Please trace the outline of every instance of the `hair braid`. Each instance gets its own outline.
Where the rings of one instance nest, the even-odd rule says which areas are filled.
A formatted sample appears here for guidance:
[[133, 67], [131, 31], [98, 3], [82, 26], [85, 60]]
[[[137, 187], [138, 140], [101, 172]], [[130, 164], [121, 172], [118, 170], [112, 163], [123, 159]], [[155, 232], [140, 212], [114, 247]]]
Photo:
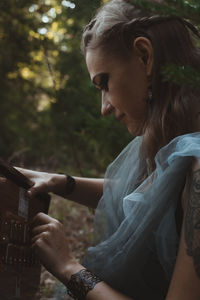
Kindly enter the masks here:
[[144, 141], [142, 148], [143, 149], [144, 157], [148, 158], [153, 167], [155, 155], [161, 147], [167, 144], [170, 140], [179, 135], [195, 131], [195, 111], [200, 108], [200, 96], [199, 91], [184, 83], [177, 84], [171, 80], [165, 80], [162, 68], [170, 64], [180, 66], [188, 66], [198, 72], [200, 71], [200, 49], [195, 45], [195, 41], [192, 35], [193, 34], [200, 39], [200, 34], [198, 30], [192, 23], [177, 16], [172, 16], [150, 15], [146, 16], [127, 1], [123, 0], [111, 0], [104, 5], [97, 13], [94, 19], [86, 26], [82, 39], [82, 50], [85, 55], [87, 51], [99, 48], [106, 54], [114, 56], [118, 59], [124, 60], [128, 60], [133, 54], [132, 48], [134, 39], [140, 36], [146, 37], [150, 40], [152, 45], [154, 58], [151, 79], [153, 99], [152, 104], [149, 108], [149, 114], [146, 119], [143, 127]]
[[134, 18], [123, 25], [125, 26], [125, 27], [133, 29], [139, 27], [143, 29], [147, 29], [152, 26], [161, 23], [171, 21], [177, 21], [181, 23], [188, 28], [199, 38], [200, 38], [200, 33], [199, 31], [193, 24], [186, 20], [181, 18], [178, 16], [166, 16], [155, 15], [151, 16], [148, 16], [136, 18]]

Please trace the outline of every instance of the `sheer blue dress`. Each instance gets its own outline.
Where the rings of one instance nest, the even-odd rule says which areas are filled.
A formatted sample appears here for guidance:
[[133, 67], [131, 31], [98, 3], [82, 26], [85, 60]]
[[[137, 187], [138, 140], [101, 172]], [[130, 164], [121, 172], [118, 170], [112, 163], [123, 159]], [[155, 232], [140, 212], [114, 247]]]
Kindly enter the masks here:
[[200, 159], [200, 132], [178, 136], [159, 151], [155, 157], [156, 167], [155, 171], [147, 176], [145, 180], [141, 181], [145, 163], [141, 160], [140, 149], [143, 137], [137, 137], [127, 146], [107, 169], [105, 176], [103, 195], [96, 210], [95, 217], [94, 244], [86, 253], [83, 264], [86, 268], [92, 271], [112, 287], [136, 300], [144, 300], [149, 299], [160, 300], [165, 299], [176, 260], [182, 217], [180, 199], [188, 170], [194, 157]]

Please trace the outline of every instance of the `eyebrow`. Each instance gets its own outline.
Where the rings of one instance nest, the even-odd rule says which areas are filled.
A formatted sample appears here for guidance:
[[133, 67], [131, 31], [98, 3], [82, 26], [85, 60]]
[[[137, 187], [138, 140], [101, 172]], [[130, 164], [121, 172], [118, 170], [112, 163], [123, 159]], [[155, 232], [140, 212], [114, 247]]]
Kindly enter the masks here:
[[[92, 79], [93, 84], [95, 85], [99, 85], [101, 80], [102, 76], [108, 75], [108, 73], [102, 73], [104, 72], [100, 73], [99, 73], [95, 75]], [[100, 77], [100, 81], [98, 83], [96, 82], [95, 81], [97, 77]]]

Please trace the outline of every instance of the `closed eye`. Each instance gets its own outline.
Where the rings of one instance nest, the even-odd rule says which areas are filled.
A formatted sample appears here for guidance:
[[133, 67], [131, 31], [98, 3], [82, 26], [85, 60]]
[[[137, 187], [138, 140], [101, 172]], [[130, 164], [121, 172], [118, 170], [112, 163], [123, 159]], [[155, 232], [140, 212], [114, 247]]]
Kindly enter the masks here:
[[107, 74], [103, 74], [101, 77], [100, 83], [99, 86], [101, 90], [103, 90], [108, 91], [109, 89], [108, 90], [108, 85], [109, 75]]
[[100, 89], [101, 90], [107, 91], [110, 89], [108, 88], [109, 74], [107, 73], [99, 73], [101, 74], [97, 74], [93, 79], [94, 80], [92, 80], [96, 87]]

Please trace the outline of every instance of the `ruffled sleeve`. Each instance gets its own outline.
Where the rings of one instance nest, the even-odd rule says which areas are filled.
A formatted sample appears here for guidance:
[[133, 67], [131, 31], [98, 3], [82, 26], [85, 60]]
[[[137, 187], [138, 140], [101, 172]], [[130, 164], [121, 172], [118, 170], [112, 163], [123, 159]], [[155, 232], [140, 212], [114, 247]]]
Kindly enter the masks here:
[[140, 156], [140, 149], [142, 141], [142, 137], [138, 137], [131, 142], [108, 168], [105, 177], [105, 182], [103, 195], [96, 210], [95, 218], [94, 245], [88, 249], [83, 264], [89, 269], [93, 271], [106, 282], [115, 288], [133, 297], [137, 288], [134, 284], [141, 275], [150, 253], [154, 253], [158, 259], [163, 269], [167, 280], [170, 280], [175, 263], [178, 243], [179, 239], [176, 228], [175, 213], [177, 203], [183, 188], [187, 171], [191, 163], [192, 157], [200, 158], [200, 132], [183, 135], [176, 138], [158, 152], [155, 158], [156, 166], [155, 171], [140, 184], [138, 184], [144, 164]]

